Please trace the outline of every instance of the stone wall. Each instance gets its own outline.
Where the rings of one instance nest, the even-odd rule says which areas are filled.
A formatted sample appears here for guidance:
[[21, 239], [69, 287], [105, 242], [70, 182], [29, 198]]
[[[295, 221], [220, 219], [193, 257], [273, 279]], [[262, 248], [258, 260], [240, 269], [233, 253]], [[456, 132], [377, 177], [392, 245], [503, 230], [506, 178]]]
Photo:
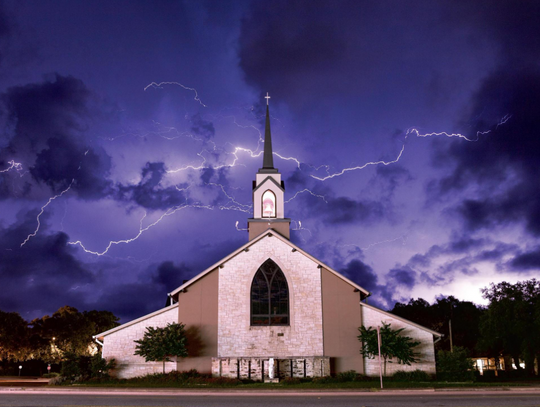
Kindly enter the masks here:
[[[411, 371], [419, 369], [430, 374], [436, 374], [433, 334], [425, 330], [408, 323], [400, 319], [391, 316], [386, 313], [369, 306], [362, 305], [363, 321], [365, 328], [372, 327], [382, 326], [382, 322], [390, 324], [393, 329], [405, 328], [402, 334], [410, 337], [421, 342], [415, 350], [419, 355], [419, 362], [410, 365], [400, 364], [396, 360], [388, 361], [386, 368], [387, 376], [391, 376], [398, 371]], [[365, 374], [368, 376], [379, 376], [379, 366], [378, 355], [374, 359], [364, 358], [365, 368]]]
[[[212, 363], [212, 373], [214, 377], [223, 377], [263, 381], [269, 379], [269, 358], [213, 358]], [[295, 357], [286, 359], [275, 359], [275, 377], [282, 379], [289, 377], [300, 378], [330, 376], [330, 358], [326, 357]]]
[[[163, 362], [145, 362], [143, 357], [134, 355], [136, 345], [134, 341], [143, 338], [147, 326], [158, 327], [164, 327], [169, 323], [178, 322], [178, 305], [176, 304], [153, 313], [119, 327], [112, 333], [105, 336], [103, 342], [104, 344], [102, 353], [104, 358], [108, 360], [112, 358], [116, 359], [116, 369], [111, 373], [115, 376], [121, 378], [128, 378], [146, 375], [152, 373], [161, 373], [163, 370]], [[176, 362], [165, 362], [165, 371], [169, 372], [176, 369]]]
[[[321, 289], [321, 271], [316, 263], [298, 251], [293, 251], [289, 245], [274, 236], [267, 236], [262, 239], [245, 251], [226, 262], [219, 270], [218, 333], [218, 357], [227, 358], [272, 357], [286, 359], [292, 357], [323, 356], [322, 310]], [[252, 280], [258, 269], [269, 257], [282, 269], [289, 287], [290, 326], [250, 326], [250, 293]]]

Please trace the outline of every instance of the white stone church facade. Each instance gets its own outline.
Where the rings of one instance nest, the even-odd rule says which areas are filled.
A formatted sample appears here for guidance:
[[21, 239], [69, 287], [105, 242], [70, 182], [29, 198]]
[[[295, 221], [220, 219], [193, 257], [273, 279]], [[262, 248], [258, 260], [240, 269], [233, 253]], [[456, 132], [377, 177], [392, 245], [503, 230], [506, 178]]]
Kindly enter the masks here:
[[248, 220], [249, 242], [171, 292], [170, 296], [175, 303], [155, 312], [94, 336], [103, 346], [102, 355], [107, 359], [114, 358], [117, 362], [116, 376], [124, 378], [133, 377], [162, 371], [162, 362], [145, 362], [144, 358], [134, 355], [135, 345], [134, 340], [142, 338], [147, 326], [164, 327], [169, 323], [178, 322], [185, 324], [188, 340], [188, 357], [175, 362], [166, 362], [166, 371], [196, 369], [202, 373], [244, 379], [263, 380], [270, 375], [278, 377], [317, 377], [353, 370], [366, 375], [379, 375], [378, 360], [365, 358], [359, 353], [358, 328], [363, 325], [367, 327], [390, 323], [393, 328], [405, 328], [404, 334], [422, 342], [415, 350], [419, 355], [419, 361], [410, 366], [393, 363], [387, 365], [388, 375], [398, 370], [423, 370], [429, 373], [435, 373], [434, 341], [443, 335], [367, 304], [366, 300], [370, 293], [301, 249], [289, 240], [290, 219], [284, 217], [284, 187], [279, 171], [273, 167], [269, 114], [267, 106], [263, 167], [257, 172], [253, 190], [254, 216]]

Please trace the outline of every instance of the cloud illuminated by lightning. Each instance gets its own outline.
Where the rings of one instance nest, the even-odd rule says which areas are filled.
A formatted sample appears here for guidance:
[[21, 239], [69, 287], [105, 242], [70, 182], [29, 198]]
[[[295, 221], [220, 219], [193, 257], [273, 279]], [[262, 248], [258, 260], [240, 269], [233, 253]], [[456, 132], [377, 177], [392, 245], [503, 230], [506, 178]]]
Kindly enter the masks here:
[[42, 214], [43, 214], [45, 209], [51, 202], [60, 197], [70, 190], [75, 180], [73, 178], [69, 186], [64, 190], [60, 193], [53, 197], [49, 198], [48, 202], [43, 206], [42, 205], [40, 213], [37, 216], [37, 226], [34, 232], [28, 235], [26, 239], [21, 243], [20, 247], [22, 247], [31, 239], [29, 238], [35, 237], [38, 232], [40, 228], [40, 218]]
[[188, 87], [178, 82], [159, 82], [161, 83], [152, 82], [144, 88], [144, 91], [151, 87], [153, 88], [162, 89], [163, 84], [164, 85], [174, 85], [179, 86], [187, 90], [193, 91], [195, 94], [194, 100], [198, 101], [203, 107], [207, 107], [200, 99], [198, 95], [198, 93], [196, 89]]

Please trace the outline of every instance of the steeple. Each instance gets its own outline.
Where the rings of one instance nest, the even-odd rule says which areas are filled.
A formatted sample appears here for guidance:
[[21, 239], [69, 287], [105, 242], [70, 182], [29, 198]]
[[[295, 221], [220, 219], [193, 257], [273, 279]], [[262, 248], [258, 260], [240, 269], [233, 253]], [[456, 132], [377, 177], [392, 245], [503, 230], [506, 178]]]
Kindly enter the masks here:
[[265, 97], [267, 101], [266, 117], [265, 126], [264, 150], [263, 161], [263, 165], [259, 172], [278, 172], [278, 170], [274, 168], [273, 163], [273, 154], [271, 136], [270, 122], [269, 107], [269, 101], [270, 97], [267, 91], [267, 95]]
[[267, 102], [264, 145], [263, 166], [258, 171], [256, 175], [256, 179], [253, 183], [253, 217], [248, 219], [249, 240], [271, 229], [288, 239], [290, 235], [290, 218], [285, 218], [284, 201], [284, 183], [281, 179], [281, 175], [278, 169], [274, 168], [270, 126], [270, 119], [268, 103], [270, 97], [267, 92], [266, 98]]

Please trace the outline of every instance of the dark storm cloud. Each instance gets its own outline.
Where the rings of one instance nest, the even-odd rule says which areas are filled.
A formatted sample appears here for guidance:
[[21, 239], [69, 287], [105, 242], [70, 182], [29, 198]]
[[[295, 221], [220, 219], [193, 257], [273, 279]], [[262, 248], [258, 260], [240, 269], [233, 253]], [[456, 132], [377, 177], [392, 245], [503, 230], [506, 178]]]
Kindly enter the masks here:
[[398, 164], [392, 165], [380, 165], [376, 167], [376, 174], [370, 183], [372, 191], [378, 188], [381, 190], [381, 196], [385, 197], [385, 200], [392, 198], [394, 193], [398, 187], [402, 187], [409, 181], [414, 180], [409, 170]]
[[191, 117], [191, 130], [195, 135], [203, 138], [203, 140], [207, 141], [214, 137], [215, 133], [215, 129], [213, 123], [203, 119], [199, 112]]
[[183, 284], [183, 281], [188, 279], [192, 277], [193, 273], [189, 267], [184, 264], [182, 264], [175, 266], [174, 262], [170, 261], [165, 261], [158, 266], [155, 272], [152, 276], [152, 281], [157, 284], [159, 284], [166, 288], [169, 292], [173, 290]]
[[[500, 48], [500, 58], [503, 64], [527, 64], [532, 63], [536, 64], [540, 55], [540, 25], [537, 18], [540, 14], [540, 4], [536, 1], [497, 0], [489, 2], [463, 2], [455, 12], [461, 13], [458, 18], [480, 27], [497, 40]], [[482, 14], [482, 19], [474, 18]]]
[[122, 323], [155, 311], [164, 307], [167, 301], [166, 292], [158, 286], [140, 282], [136, 283], [127, 283], [120, 286], [112, 286], [97, 299], [97, 302], [101, 308], [108, 310], [112, 312], [121, 319]]
[[346, 40], [327, 21], [328, 14], [335, 14], [336, 7], [327, 2], [321, 1], [300, 2], [279, 0], [271, 2], [253, 2], [249, 17], [243, 20], [239, 51], [240, 65], [245, 73], [248, 83], [257, 85], [264, 89], [272, 89], [281, 95], [293, 83], [300, 74], [329, 67], [338, 59], [343, 57], [346, 47]]
[[513, 270], [517, 271], [540, 270], [540, 247], [538, 247], [533, 250], [520, 254], [514, 257], [515, 258], [509, 263]]
[[141, 171], [142, 179], [137, 185], [128, 185], [130, 186], [119, 185], [117, 199], [125, 201], [132, 201], [145, 208], [156, 210], [172, 208], [186, 202], [186, 198], [184, 192], [180, 191], [174, 186], [164, 187], [161, 185], [163, 178], [166, 173], [165, 165], [161, 162], [153, 163], [148, 162]]
[[[537, 192], [540, 188], [540, 138], [538, 134], [540, 127], [540, 70], [532, 69], [500, 70], [490, 76], [483, 84], [474, 99], [470, 122], [474, 118], [476, 126], [474, 130], [489, 129], [491, 133], [479, 136], [478, 142], [462, 143], [453, 143], [446, 154], [456, 165], [450, 176], [431, 184], [429, 188], [432, 194], [447, 194], [456, 190], [462, 190], [472, 184], [476, 185], [479, 192], [476, 196], [466, 198], [457, 206], [456, 211], [462, 218], [467, 229], [474, 230], [524, 221], [528, 230], [536, 236], [540, 236], [540, 196]], [[498, 125], [499, 121], [506, 115], [512, 115], [506, 123]]]
[[[56, 193], [66, 188], [75, 179], [72, 188], [81, 199], [96, 199], [107, 195], [110, 183], [107, 179], [111, 166], [110, 158], [103, 149], [90, 147], [85, 139], [93, 119], [100, 115], [92, 106], [92, 94], [81, 81], [69, 76], [55, 75], [53, 79], [39, 84], [32, 84], [10, 88], [1, 97], [3, 109], [0, 113], [4, 118], [5, 127], [0, 135], [2, 145], [6, 146], [0, 153], [0, 161], [4, 163], [13, 160], [21, 163], [24, 169], [30, 169], [31, 176], [38, 183], [44, 183]], [[21, 190], [11, 189], [9, 180], [4, 180], [2, 184], [3, 198], [21, 193]], [[25, 194], [32, 193], [32, 187], [28, 179]], [[5, 178], [19, 176], [17, 173], [2, 174]]]
[[416, 282], [416, 277], [417, 273], [409, 267], [402, 267], [400, 268], [395, 268], [390, 270], [387, 275], [386, 278], [390, 280], [392, 285], [397, 286], [404, 286], [410, 289], [413, 288]]
[[[118, 316], [124, 321], [130, 320], [155, 311], [165, 306], [170, 304], [167, 294], [182, 284], [184, 280], [190, 279], [194, 274], [189, 267], [184, 264], [175, 265], [173, 261], [166, 261], [159, 264], [152, 265], [140, 274], [136, 282], [108, 287], [97, 300], [101, 307], [111, 311]], [[140, 298], [145, 298], [145, 301], [141, 301]]]
[[356, 283], [367, 290], [371, 292], [377, 289], [377, 282], [378, 278], [372, 268], [361, 261], [356, 259], [349, 262], [345, 267], [340, 269], [339, 272], [346, 277], [352, 281]]
[[[386, 213], [384, 206], [379, 202], [367, 200], [361, 200], [357, 201], [347, 197], [329, 198], [328, 203], [325, 207], [326, 209], [323, 216], [323, 222], [330, 224], [343, 224], [363, 222], [368, 223], [379, 221], [385, 218]], [[323, 206], [325, 203], [319, 203], [319, 206]]]
[[83, 301], [76, 292], [80, 287], [94, 282], [94, 277], [89, 268], [76, 258], [76, 248], [67, 244], [68, 236], [62, 232], [48, 233], [47, 214], [42, 215], [40, 219], [40, 233], [30, 239], [21, 247], [28, 235], [34, 232], [37, 226], [37, 210], [26, 213], [19, 213], [17, 222], [7, 228], [0, 230], [0, 279], [3, 283], [3, 293], [0, 297], [0, 309], [7, 310], [16, 310], [22, 313], [38, 309], [53, 307], [59, 307], [68, 303], [78, 305]]
[[296, 198], [303, 204], [295, 206], [303, 208], [298, 211], [304, 211], [303, 216], [318, 216], [325, 224], [334, 225], [343, 225], [362, 222], [365, 224], [371, 224], [383, 221], [386, 221], [392, 217], [391, 210], [385, 205], [378, 201], [366, 199], [356, 200], [345, 196], [339, 197], [331, 197], [327, 189], [316, 188], [312, 191], [317, 195], [324, 196], [324, 199], [308, 193], [301, 194]]
[[368, 302], [382, 308], [391, 308], [396, 301], [402, 299], [394, 299], [395, 292], [395, 288], [404, 282], [408, 286], [410, 284], [414, 285], [414, 277], [412, 277], [412, 281], [406, 277], [405, 272], [401, 273], [398, 271], [390, 271], [387, 284], [379, 284], [377, 275], [372, 267], [357, 259], [353, 259], [342, 268], [337, 271], [341, 274], [370, 292], [372, 294], [369, 298]]
[[[122, 321], [128, 321], [146, 314], [153, 312], [170, 304], [170, 298], [166, 295], [182, 284], [184, 280], [188, 280], [194, 276], [194, 274], [190, 267], [182, 263], [177, 265], [170, 261], [165, 261], [157, 265], [153, 264], [140, 274], [136, 282], [108, 287], [96, 301], [103, 308], [111, 311], [122, 319]], [[145, 301], [140, 300], [145, 297]]]

